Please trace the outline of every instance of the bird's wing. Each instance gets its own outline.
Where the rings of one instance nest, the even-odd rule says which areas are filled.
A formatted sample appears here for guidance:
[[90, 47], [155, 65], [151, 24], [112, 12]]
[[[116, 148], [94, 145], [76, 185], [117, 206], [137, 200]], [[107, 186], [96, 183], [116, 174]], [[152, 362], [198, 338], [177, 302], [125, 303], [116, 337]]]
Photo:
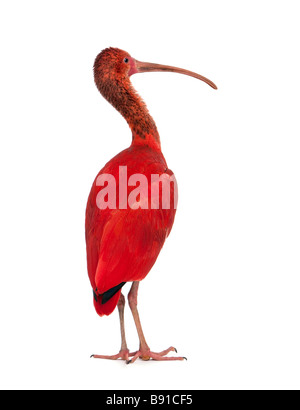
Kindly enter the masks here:
[[[135, 209], [133, 202], [127, 209], [98, 209], [97, 204], [97, 197], [100, 188], [94, 182], [89, 198], [86, 215], [86, 234], [88, 269], [91, 284], [97, 296], [117, 287], [124, 282], [142, 280], [148, 273], [155, 262], [167, 236], [173, 225], [176, 209], [151, 209], [149, 201], [149, 209]], [[150, 182], [152, 174], [158, 174], [173, 175], [172, 171], [168, 170], [163, 159], [152, 158], [153, 153], [140, 153], [132, 156], [132, 148], [118, 155], [116, 160], [110, 161], [100, 172], [98, 176], [104, 173], [114, 175], [117, 182], [116, 189], [119, 193], [119, 183], [118, 178], [119, 164], [127, 165], [128, 169], [128, 176], [138, 173], [145, 174]], [[133, 187], [128, 187], [128, 193], [129, 197]]]
[[148, 273], [155, 262], [167, 236], [168, 228], [164, 226], [164, 219], [161, 210], [156, 210], [128, 209], [126, 210], [115, 210], [110, 218], [105, 225], [102, 234], [99, 252], [99, 257], [95, 274], [95, 285], [99, 294], [101, 294], [123, 282], [142, 280]]
[[152, 211], [137, 209], [138, 210], [129, 209], [127, 210], [114, 210], [104, 225], [103, 229], [91, 230], [87, 236], [87, 248], [88, 270], [90, 279], [94, 292], [94, 305], [97, 312], [100, 316], [105, 315], [109, 315], [114, 309], [118, 301], [122, 287], [125, 282], [138, 281], [143, 279], [149, 272], [156, 260], [165, 241], [167, 234], [171, 228], [163, 226], [165, 219], [161, 210], [152, 210]]

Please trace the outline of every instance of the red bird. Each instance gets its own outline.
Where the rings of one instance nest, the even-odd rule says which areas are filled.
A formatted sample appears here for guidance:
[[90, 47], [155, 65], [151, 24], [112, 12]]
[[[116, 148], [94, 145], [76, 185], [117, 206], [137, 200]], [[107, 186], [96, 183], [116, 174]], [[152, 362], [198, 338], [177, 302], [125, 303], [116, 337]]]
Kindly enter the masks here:
[[[138, 357], [144, 360], [183, 360], [185, 357], [165, 357], [169, 352], [177, 350], [171, 347], [159, 353], [152, 352], [147, 344], [143, 333], [137, 308], [137, 297], [139, 282], [145, 278], [154, 264], [173, 225], [176, 209], [176, 186], [173, 173], [169, 168], [161, 151], [160, 138], [154, 120], [150, 115], [145, 104], [131, 84], [130, 76], [136, 73], [158, 71], [182, 73], [204, 81], [212, 87], [217, 88], [209, 79], [192, 72], [174, 67], [137, 61], [126, 52], [116, 48], [109, 48], [102, 51], [97, 57], [94, 64], [94, 77], [96, 85], [103, 97], [115, 107], [126, 120], [132, 132], [132, 145], [120, 153], [108, 162], [96, 177], [88, 199], [86, 214], [86, 239], [88, 272], [93, 291], [95, 310], [101, 316], [111, 314], [117, 305], [119, 310], [122, 342], [120, 352], [114, 356], [93, 355], [94, 358], [115, 359], [121, 358], [128, 363], [134, 362]], [[133, 282], [128, 295], [128, 300], [138, 333], [140, 344], [138, 352], [129, 353], [126, 342], [124, 324], [124, 313], [125, 299], [121, 291], [125, 282]], [[164, 204], [164, 180], [169, 183], [168, 197]]]

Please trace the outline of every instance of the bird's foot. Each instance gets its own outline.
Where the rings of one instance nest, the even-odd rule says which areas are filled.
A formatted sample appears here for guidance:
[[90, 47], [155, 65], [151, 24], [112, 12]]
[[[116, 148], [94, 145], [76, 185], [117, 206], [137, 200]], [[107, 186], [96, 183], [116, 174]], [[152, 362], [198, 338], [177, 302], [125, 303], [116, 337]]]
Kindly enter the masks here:
[[121, 351], [117, 354], [113, 355], [92, 355], [91, 358], [102, 359], [116, 360], [118, 359], [125, 360], [126, 362], [130, 359], [128, 358], [134, 356], [137, 352], [130, 353], [128, 349], [123, 349], [125, 350], [119, 350]]
[[166, 357], [166, 356], [169, 352], [173, 351], [177, 353], [177, 350], [173, 347], [171, 347], [161, 352], [157, 353], [150, 351], [150, 349], [136, 351], [132, 358], [132, 359], [126, 361], [127, 364], [133, 363], [139, 358], [145, 361], [147, 361], [151, 359], [153, 360], [160, 361], [166, 361], [183, 360], [187, 360], [186, 357]]

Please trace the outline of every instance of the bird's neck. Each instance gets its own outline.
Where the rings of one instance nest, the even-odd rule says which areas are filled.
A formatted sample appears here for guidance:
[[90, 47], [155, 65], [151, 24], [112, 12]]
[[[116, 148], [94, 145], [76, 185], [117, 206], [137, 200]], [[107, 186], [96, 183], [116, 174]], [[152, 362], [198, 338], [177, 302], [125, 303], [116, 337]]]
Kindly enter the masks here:
[[105, 92], [101, 92], [104, 97], [115, 107], [126, 120], [132, 132], [132, 145], [145, 145], [157, 150], [161, 149], [159, 134], [155, 123], [149, 112], [145, 103], [132, 86], [131, 82], [129, 78], [115, 84], [116, 88], [109, 93]]

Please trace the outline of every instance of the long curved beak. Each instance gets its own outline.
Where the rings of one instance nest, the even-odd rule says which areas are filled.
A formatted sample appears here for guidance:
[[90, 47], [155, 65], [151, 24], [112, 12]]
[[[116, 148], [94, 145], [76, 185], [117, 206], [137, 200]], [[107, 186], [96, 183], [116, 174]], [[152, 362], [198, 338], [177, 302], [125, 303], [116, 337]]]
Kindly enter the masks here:
[[205, 82], [206, 83], [212, 87], [212, 88], [217, 89], [217, 87], [212, 81], [205, 77], [194, 72], [190, 71], [184, 69], [171, 66], [152, 63], [145, 62], [141, 62], [137, 60], [135, 60], [137, 73], [152, 72], [156, 72], [160, 71], [161, 72], [173, 72], [182, 74], [190, 76]]

